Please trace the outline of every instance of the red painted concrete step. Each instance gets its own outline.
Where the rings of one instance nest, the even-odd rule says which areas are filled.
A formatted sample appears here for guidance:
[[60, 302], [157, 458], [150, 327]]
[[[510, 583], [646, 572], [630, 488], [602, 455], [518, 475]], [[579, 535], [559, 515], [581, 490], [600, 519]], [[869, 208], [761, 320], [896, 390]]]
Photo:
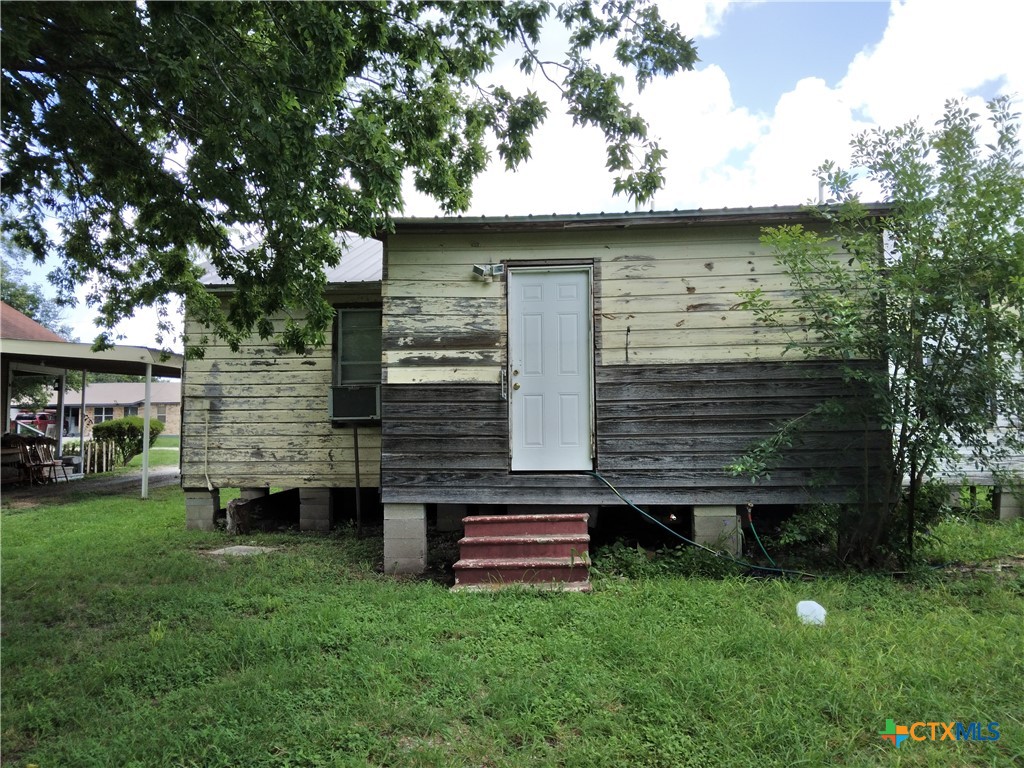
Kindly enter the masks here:
[[544, 535], [511, 535], [467, 537], [459, 540], [461, 558], [468, 559], [539, 557], [554, 557], [575, 556], [579, 558], [588, 556], [589, 535], [553, 534]]
[[456, 581], [455, 589], [494, 589], [514, 584], [578, 591], [589, 591], [589, 538], [586, 513], [473, 516], [464, 518], [465, 537], [459, 541], [461, 558], [454, 566]]
[[588, 562], [580, 558], [554, 557], [542, 558], [523, 558], [463, 559], [455, 563], [456, 581], [456, 588], [461, 586], [484, 585], [494, 587], [515, 584], [527, 584], [532, 585], [572, 583], [576, 585], [589, 584], [589, 571]]
[[499, 515], [467, 517], [463, 519], [466, 537], [527, 534], [535, 535], [556, 534], [587, 534], [587, 525], [588, 515], [584, 513], [569, 513], [567, 514], [533, 515]]

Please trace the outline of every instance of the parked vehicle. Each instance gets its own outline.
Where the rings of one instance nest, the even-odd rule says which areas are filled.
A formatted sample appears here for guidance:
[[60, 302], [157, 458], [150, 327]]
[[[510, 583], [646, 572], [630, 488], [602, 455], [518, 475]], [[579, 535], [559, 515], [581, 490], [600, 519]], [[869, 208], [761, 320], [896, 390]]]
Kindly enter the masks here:
[[[49, 427], [57, 423], [57, 416], [55, 411], [50, 410], [35, 413], [29, 412], [19, 412], [15, 417], [15, 423], [27, 424], [45, 435]], [[68, 435], [68, 422], [65, 418], [63, 425], [63, 434]]]
[[20, 431], [31, 434], [34, 434], [38, 429], [36, 426], [36, 414], [33, 412], [19, 412], [14, 417], [12, 424], [12, 430], [16, 433]]

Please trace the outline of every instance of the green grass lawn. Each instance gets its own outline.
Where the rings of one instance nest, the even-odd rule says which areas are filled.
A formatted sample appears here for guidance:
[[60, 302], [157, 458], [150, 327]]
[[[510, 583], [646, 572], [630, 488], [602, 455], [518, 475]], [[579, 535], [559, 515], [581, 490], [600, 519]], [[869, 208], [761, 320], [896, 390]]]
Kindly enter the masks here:
[[[380, 576], [381, 542], [351, 536], [259, 535], [230, 540], [221, 533], [186, 532], [181, 490], [158, 489], [150, 500], [99, 498], [57, 506], [5, 510], [2, 522], [2, 739], [5, 766], [691, 766], [1009, 766], [1024, 761], [1024, 579], [1020, 570], [924, 575], [908, 582], [879, 576], [850, 576], [809, 582], [656, 578], [631, 581], [603, 575], [592, 594], [454, 594], [434, 582]], [[898, 750], [879, 737], [887, 718], [905, 726], [917, 721], [999, 722], [999, 741], [906, 742]], [[985, 557], [1024, 553], [1024, 523], [985, 529]], [[952, 561], [977, 525], [951, 522], [935, 545], [935, 558]], [[279, 551], [250, 559], [220, 560], [201, 553], [227, 543], [269, 543]], [[795, 603], [814, 598], [829, 610], [826, 626], [802, 626], [795, 617]]]
[[[149, 457], [150, 467], [179, 466], [180, 437], [176, 436], [169, 436], [159, 435], [151, 448]], [[142, 468], [142, 455], [140, 454], [132, 459], [127, 466], [134, 468]]]
[[[179, 466], [179, 449], [176, 447], [165, 447], [157, 445], [151, 448], [149, 456], [150, 467], [169, 466]], [[142, 464], [142, 455], [140, 454], [132, 459], [127, 466], [134, 468], [141, 468]]]

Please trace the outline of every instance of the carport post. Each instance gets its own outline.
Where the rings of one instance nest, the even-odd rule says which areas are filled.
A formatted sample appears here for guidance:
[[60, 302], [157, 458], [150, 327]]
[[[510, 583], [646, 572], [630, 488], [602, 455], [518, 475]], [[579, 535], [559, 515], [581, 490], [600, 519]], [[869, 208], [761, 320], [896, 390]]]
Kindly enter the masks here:
[[151, 391], [152, 368], [152, 364], [147, 361], [146, 366], [145, 397], [144, 412], [142, 468], [142, 482], [141, 499], [148, 499], [149, 444], [150, 440]]
[[82, 375], [82, 386], [80, 396], [79, 429], [79, 454], [82, 460], [81, 469], [83, 477], [86, 473], [85, 462], [85, 438], [86, 401], [87, 369], [83, 368], [81, 373]]
[[59, 377], [57, 404], [57, 413], [56, 436], [57, 444], [58, 448], [57, 453], [58, 457], [63, 457], [64, 443], [64, 433], [63, 426], [65, 418], [65, 390], [66, 388], [67, 370]]

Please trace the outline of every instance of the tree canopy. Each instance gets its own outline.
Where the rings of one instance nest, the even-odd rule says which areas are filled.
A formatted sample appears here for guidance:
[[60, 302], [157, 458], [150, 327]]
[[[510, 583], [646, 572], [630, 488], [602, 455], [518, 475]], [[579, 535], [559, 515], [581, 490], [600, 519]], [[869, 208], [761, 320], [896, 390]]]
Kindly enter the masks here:
[[[879, 185], [892, 208], [880, 219], [858, 201], [854, 174], [827, 162], [818, 169], [819, 180], [831, 191], [831, 206], [821, 207], [822, 232], [786, 226], [766, 230], [764, 238], [797, 286], [790, 306], [770, 302], [760, 290], [745, 293], [745, 302], [765, 323], [790, 329], [793, 347], [805, 355], [847, 361], [879, 361], [879, 366], [843, 365], [850, 380], [865, 385], [867, 400], [850, 401], [860, 412], [828, 412], [892, 434], [892, 455], [885, 476], [872, 478], [855, 528], [846, 537], [847, 555], [870, 560], [882, 550], [908, 552], [922, 520], [915, 521], [916, 497], [924, 481], [942, 470], [966, 464], [989, 470], [1009, 486], [1023, 481], [1005, 472], [1008, 458], [1024, 453], [1024, 178], [1018, 118], [1004, 97], [988, 104], [993, 143], [982, 144], [982, 119], [960, 102], [948, 101], [942, 120], [930, 131], [915, 121], [892, 129], [874, 129], [855, 137], [851, 163]], [[764, 473], [773, 453], [790, 439], [793, 425], [786, 425], [769, 445], [760, 446], [735, 468], [757, 475]]]
[[[55, 251], [64, 263], [51, 277], [66, 300], [78, 284], [93, 281], [90, 299], [109, 328], [142, 305], [165, 306], [168, 294], [182, 295], [192, 314], [234, 345], [253, 330], [271, 337], [270, 315], [285, 312], [292, 316], [281, 339], [290, 349], [323, 343], [333, 310], [322, 300], [323, 268], [342, 258], [335, 237], [344, 230], [368, 237], [388, 229], [393, 214], [402, 210], [402, 178], [410, 170], [416, 187], [453, 213], [468, 207], [473, 180], [489, 164], [488, 139], [510, 170], [530, 156], [530, 138], [549, 112], [538, 93], [490, 86], [486, 76], [500, 52], [515, 48], [522, 73], [538, 73], [558, 87], [574, 123], [602, 130], [615, 190], [643, 203], [661, 186], [665, 152], [649, 137], [646, 123], [622, 98], [623, 76], [603, 71], [590, 57], [595, 46], [613, 43], [615, 59], [642, 87], [652, 78], [695, 66], [695, 45], [644, 0], [571, 0], [558, 6], [539, 0], [506, 2], [12, 3], [4, 7], [2, 27], [4, 227], [39, 260]], [[226, 311], [200, 287], [195, 262], [201, 252], [237, 290]], [[539, 53], [542, 29], [559, 22], [569, 33], [567, 50], [560, 61], [544, 60]], [[59, 222], [60, 237], [53, 237], [45, 226], [48, 216]], [[253, 242], [243, 248], [231, 232], [249, 234]]]

